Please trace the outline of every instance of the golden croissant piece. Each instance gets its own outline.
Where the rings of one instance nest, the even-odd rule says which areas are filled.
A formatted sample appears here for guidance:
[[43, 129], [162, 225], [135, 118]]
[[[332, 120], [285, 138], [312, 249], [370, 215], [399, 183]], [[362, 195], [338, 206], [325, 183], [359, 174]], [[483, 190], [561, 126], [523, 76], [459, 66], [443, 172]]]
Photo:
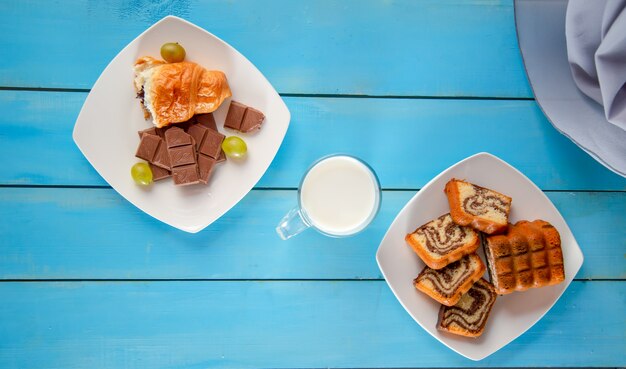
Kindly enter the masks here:
[[155, 126], [159, 128], [175, 123], [187, 121], [195, 115], [213, 112], [220, 106], [223, 101], [232, 95], [224, 72], [218, 71], [210, 71], [195, 63], [191, 62], [167, 63], [161, 60], [146, 56], [137, 60], [134, 67], [135, 75], [134, 84], [139, 97], [142, 98], [142, 105], [146, 119], [152, 117]]

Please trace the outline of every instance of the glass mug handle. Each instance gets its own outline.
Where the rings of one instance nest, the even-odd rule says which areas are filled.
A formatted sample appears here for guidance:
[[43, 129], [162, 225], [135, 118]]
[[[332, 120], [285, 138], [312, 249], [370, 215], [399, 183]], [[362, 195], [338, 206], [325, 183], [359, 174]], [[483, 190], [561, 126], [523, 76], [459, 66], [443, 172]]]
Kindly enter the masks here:
[[276, 231], [282, 240], [286, 240], [302, 232], [312, 226], [305, 220], [302, 211], [299, 207], [295, 207], [288, 212], [280, 221], [276, 228]]

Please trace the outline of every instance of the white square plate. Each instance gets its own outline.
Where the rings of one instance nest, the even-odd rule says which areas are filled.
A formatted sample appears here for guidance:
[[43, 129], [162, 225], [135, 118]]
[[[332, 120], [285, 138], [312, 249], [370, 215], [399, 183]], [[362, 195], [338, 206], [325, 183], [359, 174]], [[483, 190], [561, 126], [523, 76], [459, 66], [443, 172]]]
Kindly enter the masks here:
[[[168, 16], [156, 23], [130, 43], [111, 61], [94, 85], [82, 108], [73, 131], [74, 141], [87, 159], [102, 177], [121, 195], [140, 209], [157, 219], [181, 230], [194, 233], [203, 229], [221, 216], [245, 196], [264, 174], [278, 151], [289, 125], [290, 114], [284, 102], [268, 81], [252, 63], [228, 44], [206, 31], [180, 18]], [[145, 120], [132, 83], [134, 61], [141, 56], [148, 55], [159, 58], [161, 45], [167, 42], [179, 42], [186, 49], [186, 60], [195, 62], [211, 70], [221, 70], [226, 74], [234, 99], [264, 112], [266, 116], [262, 129], [254, 134], [241, 134], [248, 146], [248, 157], [241, 163], [230, 160], [215, 167], [209, 184], [177, 187], [168, 179], [153, 184], [147, 189], [136, 186], [130, 176], [130, 167], [139, 160], [134, 156], [139, 142], [137, 131], [151, 127], [152, 123]], [[234, 133], [223, 131], [223, 123], [230, 102], [228, 98], [214, 114], [219, 129], [228, 136]]]
[[[433, 179], [410, 200], [400, 212], [388, 230], [377, 251], [377, 262], [389, 286], [399, 301], [416, 322], [435, 338], [456, 352], [472, 360], [481, 360], [508, 344], [535, 324], [556, 302], [571, 282], [583, 263], [583, 255], [570, 229], [557, 209], [540, 189], [519, 171], [500, 159], [487, 153], [480, 153], [463, 160], [447, 169]], [[464, 179], [472, 183], [492, 189], [512, 197], [510, 221], [543, 219], [556, 227], [561, 237], [565, 271], [565, 281], [557, 285], [518, 292], [498, 297], [489, 316], [484, 333], [476, 339], [457, 336], [438, 331], [436, 327], [440, 304], [431, 298], [415, 289], [412, 282], [425, 265], [405, 242], [404, 236], [431, 220], [450, 211], [444, 191], [445, 184], [452, 178]], [[481, 247], [479, 253], [486, 262]], [[485, 278], [489, 279], [486, 271]]]

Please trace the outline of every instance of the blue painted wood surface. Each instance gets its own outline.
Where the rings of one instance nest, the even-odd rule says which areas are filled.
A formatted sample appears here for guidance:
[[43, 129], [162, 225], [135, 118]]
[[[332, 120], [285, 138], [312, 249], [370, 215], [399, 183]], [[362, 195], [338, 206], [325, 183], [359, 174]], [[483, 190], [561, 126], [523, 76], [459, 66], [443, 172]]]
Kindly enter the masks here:
[[[384, 191], [380, 215], [368, 229], [355, 237], [343, 239], [326, 238], [312, 230], [287, 242], [279, 242], [273, 229], [281, 217], [296, 204], [296, 191], [253, 191], [237, 206], [199, 234], [188, 234], [152, 220], [110, 189], [47, 188], [43, 189], [4, 188], [0, 192], [0, 228], [0, 279], [297, 279], [370, 279], [382, 278], [374, 258], [378, 245], [396, 214], [416, 192], [412, 191]], [[586, 260], [577, 277], [583, 279], [626, 279], [623, 255], [626, 245], [626, 229], [621, 218], [613, 215], [626, 213], [626, 195], [614, 192], [549, 192], [548, 196], [562, 213], [580, 245]]]
[[574, 282], [551, 311], [525, 334], [497, 353], [481, 362], [470, 361], [447, 349], [418, 326], [396, 301], [384, 281], [317, 282], [313, 281], [285, 281], [280, 282], [199, 282], [1, 283], [0, 293], [3, 297], [0, 313], [11, 318], [0, 321], [0, 366], [4, 368], [44, 367], [49, 368], [256, 368], [400, 367], [553, 366], [621, 366], [626, 364], [624, 353], [624, 316], [614, 309], [626, 303], [626, 282]]
[[[64, 2], [0, 2], [0, 47], [10, 56], [0, 58], [0, 275], [0, 368], [90, 368], [413, 367], [626, 366], [626, 323], [623, 312], [626, 301], [626, 181], [603, 168], [553, 129], [531, 98], [515, 36], [512, 1], [452, 0], [387, 1], [187, 0], [166, 1], [120, 0], [101, 2], [75, 0]], [[255, 189], [229, 213], [201, 233], [191, 236], [160, 224], [122, 199], [96, 174], [71, 141], [71, 129], [87, 92], [67, 89], [88, 90], [111, 58], [145, 28], [167, 14], [181, 15], [224, 39], [253, 61], [285, 97], [293, 121], [277, 158]], [[587, 258], [577, 278], [552, 310], [531, 330], [498, 353], [478, 363], [468, 361], [439, 344], [410, 319], [382, 280], [374, 259], [376, 248], [391, 220], [408, 199], [433, 176], [460, 159], [479, 151], [491, 151], [520, 169], [546, 192], [570, 225]], [[295, 203], [295, 187], [305, 167], [320, 155], [341, 150], [361, 156], [378, 170], [384, 189], [382, 211], [370, 229], [352, 239], [327, 239], [311, 231], [287, 242], [279, 242], [273, 231], [276, 220]]]
[[[284, 142], [275, 160], [257, 186], [276, 188], [296, 188], [304, 169], [317, 158], [334, 152], [347, 152], [361, 157], [375, 168], [384, 188], [420, 188], [441, 171], [465, 157], [484, 151], [497, 155], [522, 171], [541, 188], [547, 190], [626, 190], [626, 181], [600, 165], [554, 129], [533, 101], [329, 98], [303, 98], [289, 97], [285, 100], [293, 116]], [[0, 136], [0, 148], [13, 156], [0, 174], [0, 183], [38, 185], [106, 185], [72, 142], [71, 134], [74, 122], [86, 95], [82, 93], [0, 91], [0, 109], [6, 113], [0, 116], [0, 127], [6, 134]], [[40, 158], [47, 158], [58, 165], [51, 165]]]
[[253, 0], [219, 1], [204, 0], [159, 2], [136, 0], [95, 1], [77, 0], [55, 6], [43, 0], [29, 3], [0, 1], [0, 12], [4, 20], [0, 25], [0, 48], [20, 50], [9, 58], [0, 58], [0, 86], [76, 88], [90, 88], [109, 61], [128, 43], [152, 24], [168, 14], [181, 16], [208, 30], [238, 49], [261, 70], [280, 93], [440, 96], [486, 96], [531, 97], [516, 42], [512, 1], [390, 1], [354, 0], [338, 2], [332, 0], [312, 1], [271, 0], [262, 2]]

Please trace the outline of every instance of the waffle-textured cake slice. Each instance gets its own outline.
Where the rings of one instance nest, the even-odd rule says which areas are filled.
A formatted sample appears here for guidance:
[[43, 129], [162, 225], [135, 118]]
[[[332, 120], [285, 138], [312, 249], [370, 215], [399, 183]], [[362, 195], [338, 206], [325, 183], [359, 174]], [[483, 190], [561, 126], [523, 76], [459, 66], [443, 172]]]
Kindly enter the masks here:
[[492, 283], [499, 294], [503, 294], [556, 284], [562, 282], [565, 278], [560, 236], [555, 227], [543, 220], [536, 220], [532, 222], [521, 221], [509, 226], [506, 234], [487, 237], [484, 247]]
[[468, 292], [462, 295], [460, 300], [453, 306], [448, 306], [442, 305], [439, 312], [437, 327], [438, 330], [469, 337], [478, 337], [483, 333], [487, 320], [497, 296], [494, 287], [488, 282], [481, 277], [472, 287]]
[[451, 306], [457, 303], [463, 294], [467, 292], [476, 281], [480, 279], [486, 269], [485, 265], [477, 254], [473, 253], [438, 270], [433, 269], [426, 266], [414, 281], [415, 288], [423, 292], [444, 305]]
[[424, 262], [428, 266], [433, 269], [440, 269], [451, 263], [460, 259], [465, 255], [470, 254], [475, 252], [479, 245], [479, 236], [475, 231], [468, 227], [462, 227], [453, 222], [450, 214], [446, 214], [421, 226], [405, 237], [406, 241]]
[[450, 207], [450, 212], [453, 219], [457, 224], [465, 226], [470, 226], [475, 229], [490, 234], [498, 233], [506, 230], [512, 199], [507, 196], [486, 188], [478, 186], [462, 180], [452, 179], [446, 184], [445, 191]]

